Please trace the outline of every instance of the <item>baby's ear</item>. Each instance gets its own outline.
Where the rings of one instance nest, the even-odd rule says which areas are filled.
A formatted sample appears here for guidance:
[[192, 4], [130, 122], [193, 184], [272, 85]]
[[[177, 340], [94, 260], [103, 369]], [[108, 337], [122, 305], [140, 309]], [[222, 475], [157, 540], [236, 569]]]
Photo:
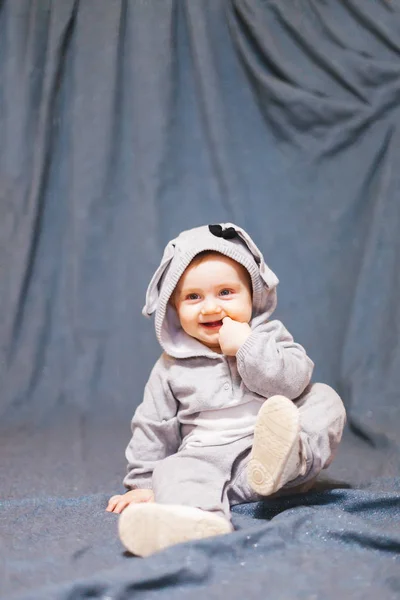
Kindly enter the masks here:
[[175, 240], [171, 240], [166, 246], [159, 266], [153, 276], [147, 289], [146, 296], [146, 303], [142, 310], [142, 314], [145, 316], [149, 316], [154, 313], [157, 308], [159, 297], [159, 285], [174, 256], [175, 250]]

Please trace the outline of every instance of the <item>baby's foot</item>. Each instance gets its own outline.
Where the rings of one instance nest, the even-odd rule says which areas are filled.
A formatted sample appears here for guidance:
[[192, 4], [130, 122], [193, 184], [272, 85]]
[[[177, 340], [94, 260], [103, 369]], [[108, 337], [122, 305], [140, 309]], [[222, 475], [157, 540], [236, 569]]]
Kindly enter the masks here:
[[233, 529], [228, 520], [216, 514], [191, 507], [176, 505], [155, 504], [131, 504], [122, 512], [119, 522], [119, 534], [122, 544], [132, 553], [138, 556], [148, 556], [165, 548], [182, 542], [230, 533]]
[[265, 401], [258, 414], [255, 428], [253, 445], [248, 466], [248, 478], [250, 486], [259, 494], [265, 496], [271, 495], [282, 487], [287, 482], [295, 479], [300, 473], [301, 466], [300, 453], [300, 438], [299, 434], [300, 426], [298, 409], [291, 400], [283, 396], [274, 396]]

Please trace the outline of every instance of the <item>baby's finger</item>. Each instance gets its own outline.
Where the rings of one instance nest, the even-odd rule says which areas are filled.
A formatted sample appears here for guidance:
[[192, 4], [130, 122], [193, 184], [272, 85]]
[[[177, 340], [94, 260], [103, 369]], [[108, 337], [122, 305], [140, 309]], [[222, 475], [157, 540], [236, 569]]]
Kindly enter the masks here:
[[121, 497], [121, 494], [115, 494], [117, 495], [113, 495], [112, 498], [111, 496], [109, 500], [113, 500], [117, 499]]
[[228, 323], [232, 321], [234, 321], [228, 316], [227, 316], [222, 319], [223, 325], [224, 323]]
[[130, 504], [125, 500], [120, 500], [122, 501], [118, 502], [113, 511], [114, 513], [119, 514]]
[[112, 496], [114, 497], [110, 498], [108, 504], [106, 508], [107, 511], [112, 512], [114, 508], [118, 502], [120, 498], [120, 496]]
[[109, 504], [110, 504], [118, 502], [121, 497], [121, 495], [115, 495], [111, 497], [110, 497], [108, 505]]

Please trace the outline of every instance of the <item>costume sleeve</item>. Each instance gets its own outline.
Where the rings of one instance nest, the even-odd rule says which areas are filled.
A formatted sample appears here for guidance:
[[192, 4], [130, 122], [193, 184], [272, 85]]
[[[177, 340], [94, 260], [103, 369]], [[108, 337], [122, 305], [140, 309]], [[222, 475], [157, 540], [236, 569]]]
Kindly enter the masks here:
[[290, 399], [295, 399], [301, 394], [310, 382], [314, 366], [313, 362], [307, 355], [303, 347], [294, 342], [293, 338], [280, 321], [274, 320], [256, 328], [246, 341], [239, 349], [236, 355], [238, 371], [244, 383], [248, 389], [266, 398], [277, 394], [286, 396]]
[[132, 436], [125, 454], [128, 462], [126, 475], [123, 482], [127, 489], [147, 488], [152, 490], [152, 474], [157, 462], [176, 452], [181, 442], [179, 422], [177, 416], [178, 404], [169, 387], [162, 356], [154, 367], [146, 386], [143, 401], [136, 410], [131, 423]]

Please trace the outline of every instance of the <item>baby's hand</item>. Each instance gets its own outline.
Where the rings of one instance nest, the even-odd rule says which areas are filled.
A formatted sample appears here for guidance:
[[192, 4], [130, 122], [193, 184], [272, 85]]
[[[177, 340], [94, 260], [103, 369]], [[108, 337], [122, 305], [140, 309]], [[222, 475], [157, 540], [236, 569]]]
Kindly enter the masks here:
[[121, 513], [129, 504], [134, 503], [139, 503], [154, 502], [154, 495], [152, 490], [148, 489], [133, 489], [122, 495], [115, 495], [110, 498], [106, 511], [110, 512]]
[[223, 324], [219, 331], [219, 341], [221, 349], [224, 355], [233, 356], [235, 355], [239, 349], [252, 333], [250, 326], [246, 323], [237, 322], [228, 317], [223, 318]]

